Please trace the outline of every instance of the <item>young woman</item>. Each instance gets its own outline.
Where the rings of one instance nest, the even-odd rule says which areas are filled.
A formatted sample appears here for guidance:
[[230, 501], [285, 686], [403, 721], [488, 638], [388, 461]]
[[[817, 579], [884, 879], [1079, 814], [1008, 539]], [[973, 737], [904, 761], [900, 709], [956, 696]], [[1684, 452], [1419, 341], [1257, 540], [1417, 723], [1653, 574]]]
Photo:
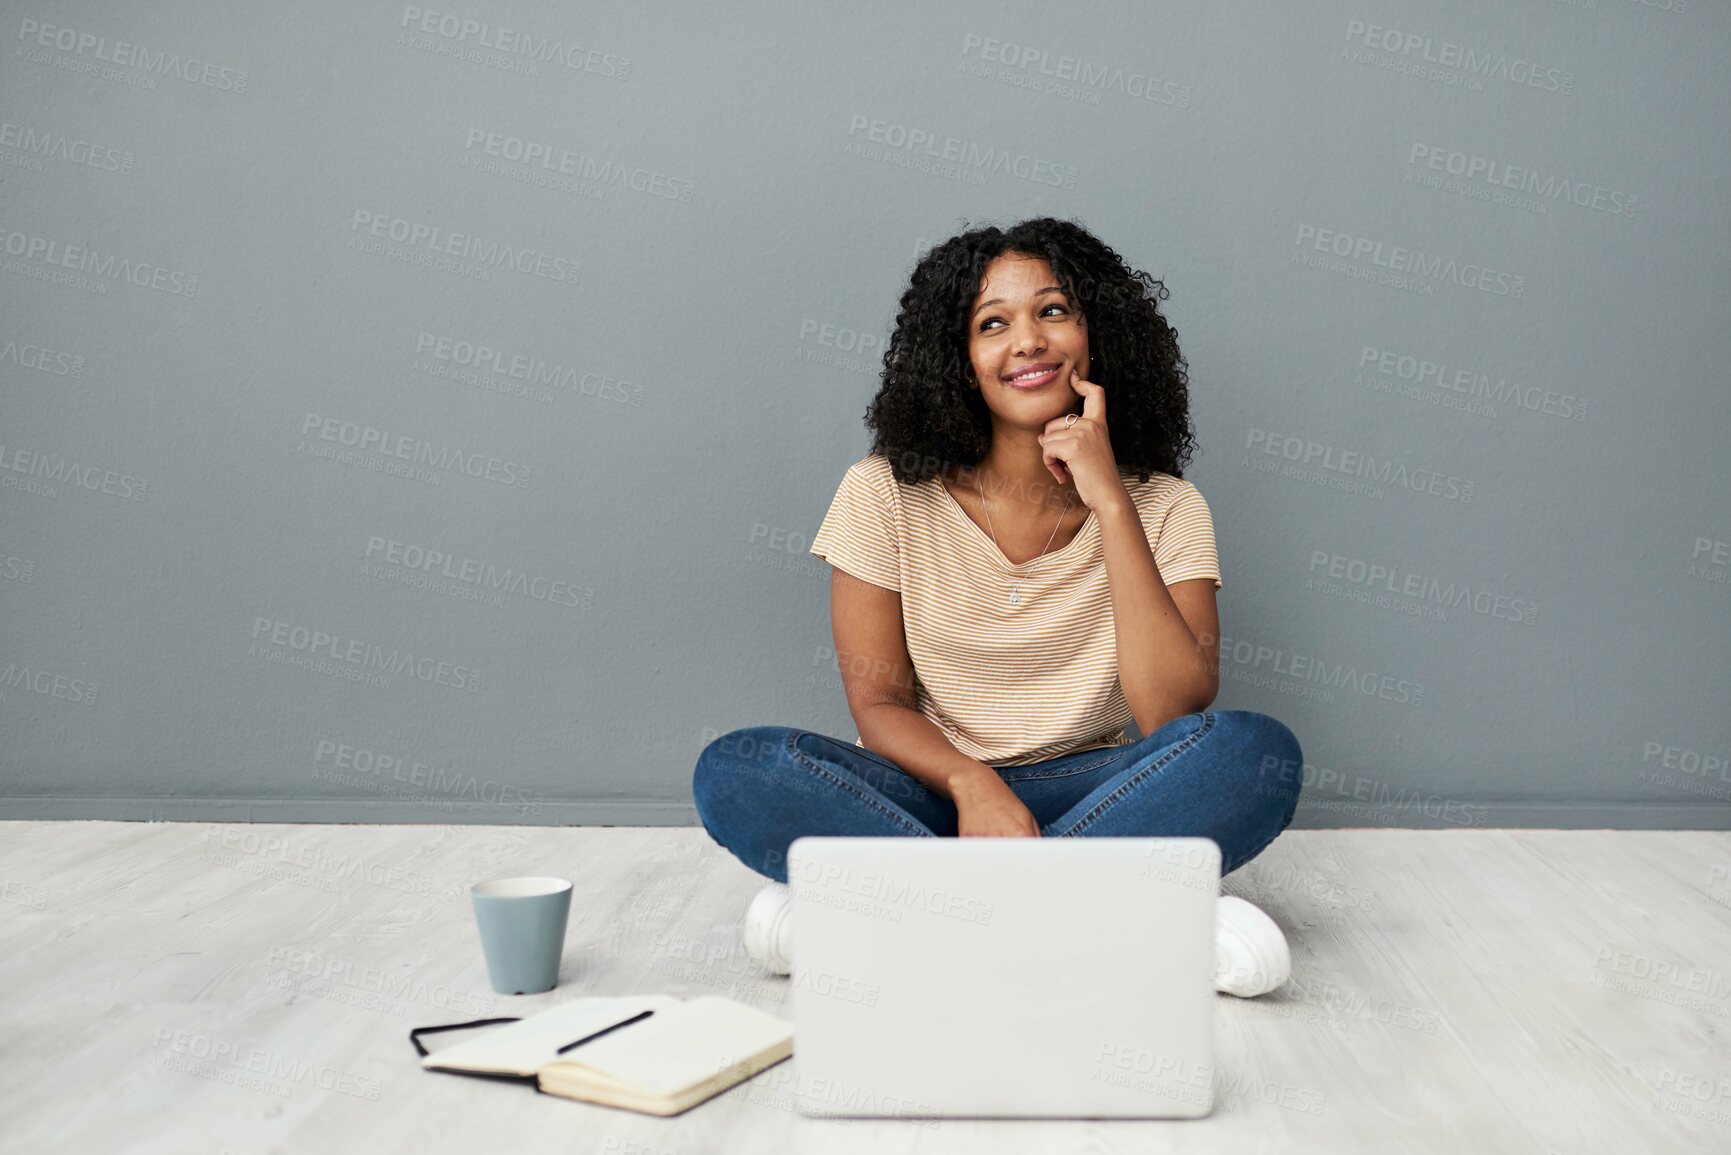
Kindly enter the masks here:
[[[913, 269], [885, 355], [882, 385], [866, 413], [873, 451], [849, 467], [810, 549], [832, 564], [832, 619], [838, 667], [858, 736], [853, 743], [791, 726], [755, 726], [726, 733], [701, 751], [692, 783], [697, 810], [711, 837], [772, 883], [751, 903], [742, 932], [749, 952], [779, 974], [790, 968], [786, 849], [799, 835], [1012, 836], [1208, 836], [1220, 846], [1224, 873], [1256, 856], [1290, 823], [1298, 799], [1302, 752], [1289, 728], [1261, 712], [1209, 709], [1218, 691], [1218, 562], [1209, 505], [1181, 472], [1193, 447], [1185, 360], [1157, 303], [1168, 290], [1074, 222], [1042, 218], [964, 232], [932, 248]], [[1222, 895], [1217, 910], [1218, 988], [1246, 996], [1275, 988], [1288, 977], [1289, 951], [1277, 924], [1247, 901]], [[1128, 739], [1131, 720], [1146, 737]]]

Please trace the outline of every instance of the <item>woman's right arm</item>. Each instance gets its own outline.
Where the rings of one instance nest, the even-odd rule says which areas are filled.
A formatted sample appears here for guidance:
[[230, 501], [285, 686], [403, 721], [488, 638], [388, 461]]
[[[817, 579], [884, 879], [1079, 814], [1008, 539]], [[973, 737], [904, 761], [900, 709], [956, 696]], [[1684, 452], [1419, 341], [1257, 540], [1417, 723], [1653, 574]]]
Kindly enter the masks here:
[[1039, 836], [1038, 824], [1022, 802], [989, 765], [961, 753], [917, 706], [913, 665], [907, 648], [899, 593], [862, 580], [832, 566], [832, 622], [837, 660], [849, 708], [864, 747], [886, 758], [934, 792], [950, 799], [957, 807], [959, 835]]

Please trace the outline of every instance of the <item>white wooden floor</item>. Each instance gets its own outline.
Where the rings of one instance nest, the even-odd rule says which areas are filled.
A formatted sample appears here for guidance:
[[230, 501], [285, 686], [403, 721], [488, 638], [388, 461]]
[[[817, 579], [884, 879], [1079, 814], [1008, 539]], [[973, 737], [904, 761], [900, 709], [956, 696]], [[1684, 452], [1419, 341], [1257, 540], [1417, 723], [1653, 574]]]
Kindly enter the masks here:
[[[1289, 931], [1295, 981], [1261, 1000], [1218, 999], [1217, 1110], [1196, 1121], [875, 1121], [804, 1119], [790, 1105], [797, 1057], [672, 1120], [542, 1096], [526, 1087], [422, 1071], [406, 1036], [411, 1026], [520, 1013], [579, 994], [718, 993], [782, 1010], [787, 980], [761, 975], [739, 950], [737, 920], [761, 881], [695, 828], [343, 826], [0, 822], [0, 1147], [19, 1152], [535, 1152], [672, 1155], [853, 1151], [1133, 1152], [1216, 1151], [1635, 1153], [1731, 1151], [1731, 834], [1706, 832], [1289, 830], [1226, 887], [1261, 904]], [[561, 987], [543, 996], [497, 997], [488, 987], [465, 889], [472, 881], [511, 874], [560, 874], [576, 881]]]

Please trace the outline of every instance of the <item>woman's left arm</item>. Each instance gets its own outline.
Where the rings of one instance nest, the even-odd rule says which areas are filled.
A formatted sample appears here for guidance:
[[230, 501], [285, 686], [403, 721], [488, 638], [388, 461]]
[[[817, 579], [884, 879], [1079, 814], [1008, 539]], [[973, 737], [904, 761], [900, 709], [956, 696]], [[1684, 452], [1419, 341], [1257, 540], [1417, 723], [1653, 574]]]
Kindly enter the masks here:
[[1212, 578], [1185, 579], [1168, 588], [1160, 575], [1137, 509], [1126, 493], [1125, 498], [1095, 511], [1100, 524], [1114, 620], [1120, 685], [1133, 716], [1144, 737], [1173, 718], [1207, 709], [1218, 693], [1218, 614]]
[[1074, 373], [1070, 385], [1083, 399], [1082, 414], [1051, 419], [1039, 438], [1047, 467], [1061, 484], [1071, 479], [1100, 524], [1115, 628], [1119, 680], [1127, 703], [1144, 737], [1174, 718], [1205, 709], [1217, 696], [1219, 628], [1213, 579], [1186, 579], [1169, 588], [1160, 575], [1136, 506], [1118, 472], [1107, 427], [1104, 389]]

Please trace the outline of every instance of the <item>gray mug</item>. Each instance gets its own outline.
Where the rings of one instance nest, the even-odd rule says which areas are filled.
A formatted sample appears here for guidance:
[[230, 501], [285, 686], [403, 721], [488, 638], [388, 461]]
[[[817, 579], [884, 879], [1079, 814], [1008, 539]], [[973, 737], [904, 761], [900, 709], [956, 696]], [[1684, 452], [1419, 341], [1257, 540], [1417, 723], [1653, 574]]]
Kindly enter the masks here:
[[490, 980], [495, 991], [502, 994], [531, 994], [549, 991], [557, 984], [573, 887], [571, 880], [548, 877], [516, 877], [477, 883], [470, 891]]

